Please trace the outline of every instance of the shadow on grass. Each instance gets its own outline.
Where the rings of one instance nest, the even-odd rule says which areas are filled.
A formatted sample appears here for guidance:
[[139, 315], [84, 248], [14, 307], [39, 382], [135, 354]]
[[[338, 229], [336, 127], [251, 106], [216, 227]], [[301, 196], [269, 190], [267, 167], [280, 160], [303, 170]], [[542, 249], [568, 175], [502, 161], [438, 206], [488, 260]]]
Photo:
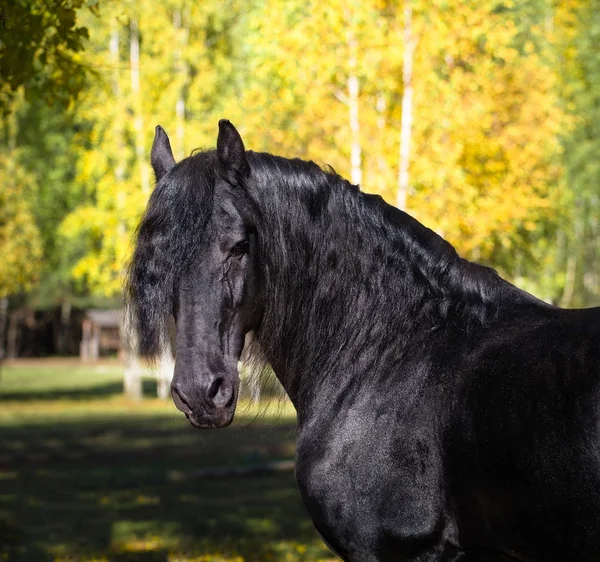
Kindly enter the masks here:
[[295, 544], [305, 554], [289, 560], [312, 560], [311, 556], [328, 556], [299, 500], [292, 473], [268, 473], [234, 477], [196, 478], [193, 471], [212, 466], [240, 466], [293, 457], [294, 447], [294, 421], [284, 417], [276, 423], [240, 417], [238, 424], [223, 430], [203, 432], [189, 428], [178, 415], [177, 416], [111, 417], [59, 423], [0, 427], [0, 560], [45, 562], [62, 557], [69, 560], [104, 559], [118, 561], [165, 562], [168, 552], [182, 552], [197, 556], [219, 553], [224, 557], [242, 556], [246, 561], [286, 558], [281, 550]]
[[[118, 381], [115, 381], [79, 388], [52, 389], [35, 391], [11, 392], [0, 393], [0, 401], [23, 402], [31, 402], [43, 400], [51, 401], [52, 400], [81, 400], [100, 399], [122, 394], [123, 390], [122, 382]], [[157, 381], [152, 378], [146, 377], [142, 379], [142, 386], [143, 396], [148, 397], [156, 397], [157, 393]]]

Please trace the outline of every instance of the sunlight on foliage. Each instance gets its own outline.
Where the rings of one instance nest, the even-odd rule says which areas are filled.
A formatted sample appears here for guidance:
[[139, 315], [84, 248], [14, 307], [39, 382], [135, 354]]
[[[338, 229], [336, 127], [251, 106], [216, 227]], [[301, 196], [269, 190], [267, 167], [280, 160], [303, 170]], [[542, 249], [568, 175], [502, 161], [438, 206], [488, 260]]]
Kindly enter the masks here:
[[[407, 211], [449, 240], [464, 257], [488, 264], [547, 299], [567, 303], [592, 301], [600, 291], [598, 198], [597, 121], [600, 75], [595, 48], [600, 19], [593, 3], [577, 1], [528, 3], [492, 0], [387, 2], [292, 0], [182, 2], [149, 0], [109, 3], [62, 0], [66, 44], [55, 47], [69, 52], [64, 79], [70, 84], [65, 93], [79, 97], [66, 113], [15, 97], [12, 108], [18, 116], [19, 138], [8, 139], [6, 158], [13, 161], [16, 193], [25, 194], [1, 235], [13, 245], [7, 261], [20, 275], [19, 287], [29, 289], [39, 276], [39, 237], [42, 243], [49, 293], [118, 298], [133, 235], [154, 183], [148, 157], [157, 123], [168, 131], [176, 159], [215, 145], [218, 119], [228, 118], [239, 128], [248, 148], [313, 160], [359, 182], [365, 191], [379, 193], [393, 205], [398, 197], [403, 99], [409, 89], [403, 82], [408, 46], [414, 44]], [[23, 235], [32, 241], [32, 265], [13, 262]], [[73, 78], [73, 63], [87, 69], [87, 88]], [[65, 130], [66, 135], [50, 136], [49, 122]], [[46, 211], [52, 204], [51, 191], [61, 192], [54, 211]], [[45, 14], [49, 22], [61, 22], [61, 14]], [[50, 154], [48, 170], [40, 163]]]
[[[104, 7], [100, 20], [89, 19], [92, 47], [86, 55], [91, 63], [104, 70], [95, 91], [81, 102], [80, 115], [91, 119], [101, 106], [104, 117], [93, 126], [90, 145], [79, 160], [78, 181], [94, 188], [94, 207], [82, 206], [64, 221], [60, 231], [65, 240], [86, 239], [88, 249], [72, 269], [73, 276], [94, 291], [109, 295], [118, 293], [132, 233], [149, 194], [140, 187], [141, 166], [147, 163], [155, 123], [160, 123], [170, 132], [174, 150], [179, 158], [198, 146], [215, 146], [217, 119], [226, 116], [239, 126], [248, 147], [312, 159], [333, 166], [340, 174], [350, 177], [349, 80], [355, 75], [360, 85], [358, 101], [363, 189], [382, 194], [391, 204], [395, 202], [398, 163], [404, 19], [402, 6], [385, 3], [335, 3], [266, 1], [249, 7], [232, 0], [226, 15], [215, 1], [192, 7], [156, 5], [150, 0], [127, 5]], [[502, 12], [495, 1], [473, 2], [412, 2], [416, 43], [414, 66], [415, 103], [408, 208], [412, 214], [450, 240], [463, 256], [494, 264], [507, 274], [515, 276], [515, 253], [528, 265], [545, 261], [547, 252], [520, 253], [519, 248], [540, 243], [540, 224], [551, 223], [562, 200], [557, 194], [561, 180], [559, 133], [569, 125], [556, 96], [556, 77], [550, 54], [551, 37], [540, 28], [531, 26], [524, 41], [517, 6], [508, 3]], [[135, 94], [126, 64], [129, 59], [126, 23], [139, 13], [139, 33], [152, 39], [141, 44], [141, 94]], [[117, 55], [109, 47], [115, 36], [121, 45]], [[175, 109], [185, 103], [185, 121]], [[170, 23], [157, 28], [157, 18]]]
[[0, 177], [4, 178], [0, 195], [0, 297], [28, 290], [37, 281], [41, 267], [42, 253], [40, 235], [32, 214], [22, 195], [23, 186], [32, 180], [25, 171], [4, 154], [0, 153]]

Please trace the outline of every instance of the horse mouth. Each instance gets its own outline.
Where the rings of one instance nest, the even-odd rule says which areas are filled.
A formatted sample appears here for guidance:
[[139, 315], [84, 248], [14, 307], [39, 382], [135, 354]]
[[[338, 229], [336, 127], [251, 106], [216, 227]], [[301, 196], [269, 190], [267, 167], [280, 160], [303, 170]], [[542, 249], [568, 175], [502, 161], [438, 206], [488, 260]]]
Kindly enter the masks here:
[[213, 429], [224, 428], [228, 426], [233, 422], [233, 411], [230, 415], [223, 419], [213, 420], [206, 420], [200, 419], [193, 414], [185, 413], [186, 418], [193, 427], [197, 429]]
[[195, 404], [184, 394], [176, 386], [172, 385], [172, 399], [177, 409], [182, 412], [193, 427], [199, 429], [210, 429], [223, 428], [229, 426], [232, 422], [234, 417], [237, 401], [237, 388], [232, 391], [231, 396], [225, 404], [215, 407], [209, 407], [204, 403]]

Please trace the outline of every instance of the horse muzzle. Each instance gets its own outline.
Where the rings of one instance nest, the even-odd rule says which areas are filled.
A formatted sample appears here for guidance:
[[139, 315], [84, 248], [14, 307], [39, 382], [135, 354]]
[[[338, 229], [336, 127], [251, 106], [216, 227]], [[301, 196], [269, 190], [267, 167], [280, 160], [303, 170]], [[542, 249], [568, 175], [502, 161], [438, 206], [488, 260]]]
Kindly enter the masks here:
[[225, 427], [231, 424], [234, 416], [239, 386], [239, 380], [234, 381], [224, 376], [220, 376], [213, 379], [206, 388], [185, 389], [181, 384], [174, 381], [171, 386], [171, 392], [174, 403], [178, 410], [184, 413], [191, 425], [197, 428], [208, 429]]

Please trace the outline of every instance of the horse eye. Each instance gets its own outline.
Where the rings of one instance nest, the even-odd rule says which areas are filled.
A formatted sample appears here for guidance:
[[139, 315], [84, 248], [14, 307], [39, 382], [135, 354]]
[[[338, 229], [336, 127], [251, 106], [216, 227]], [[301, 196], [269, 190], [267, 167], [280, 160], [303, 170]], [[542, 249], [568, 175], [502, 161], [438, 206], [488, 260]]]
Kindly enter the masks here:
[[250, 247], [249, 246], [249, 240], [244, 240], [237, 243], [232, 247], [231, 251], [231, 255], [235, 257], [241, 257], [249, 252]]

